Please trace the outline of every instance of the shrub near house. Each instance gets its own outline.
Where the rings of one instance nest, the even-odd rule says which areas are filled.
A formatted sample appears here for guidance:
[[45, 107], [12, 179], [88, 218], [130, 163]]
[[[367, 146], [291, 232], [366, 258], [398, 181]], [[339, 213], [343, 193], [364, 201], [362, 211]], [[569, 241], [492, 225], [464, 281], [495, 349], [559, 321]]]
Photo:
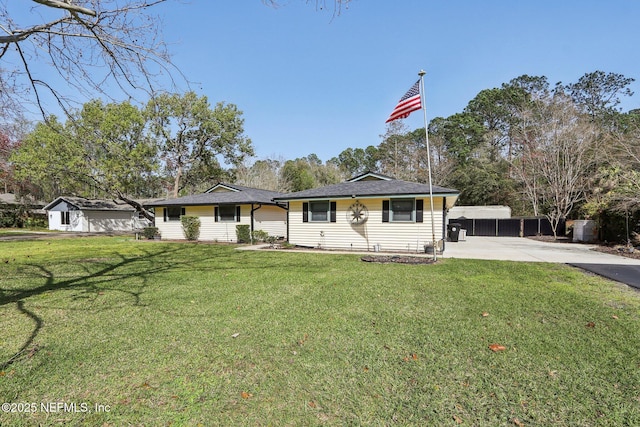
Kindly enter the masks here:
[[218, 183], [205, 193], [177, 198], [158, 201], [144, 205], [155, 210], [156, 218], [156, 224], [163, 239], [185, 239], [181, 219], [185, 216], [197, 217], [200, 221], [200, 234], [197, 240], [228, 242], [238, 242], [242, 240], [237, 231], [237, 225], [247, 226], [249, 231], [247, 242], [255, 231], [262, 230], [270, 235], [285, 237], [287, 232], [286, 213], [286, 204], [281, 202], [275, 202], [273, 198], [284, 195], [282, 193], [231, 184]]

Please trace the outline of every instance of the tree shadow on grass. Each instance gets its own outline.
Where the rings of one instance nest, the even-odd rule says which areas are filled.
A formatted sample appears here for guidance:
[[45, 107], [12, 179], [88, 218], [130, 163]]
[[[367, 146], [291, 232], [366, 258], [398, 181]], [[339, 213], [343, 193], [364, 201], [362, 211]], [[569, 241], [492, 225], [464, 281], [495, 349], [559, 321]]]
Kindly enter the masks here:
[[[4, 362], [0, 362], [0, 371], [23, 358], [34, 354], [39, 348], [35, 341], [44, 323], [43, 319], [32, 309], [25, 307], [29, 299], [48, 293], [73, 290], [79, 291], [73, 298], [90, 298], [104, 292], [110, 291], [123, 293], [130, 298], [132, 307], [145, 305], [140, 301], [151, 278], [160, 273], [168, 271], [202, 271], [211, 272], [213, 278], [217, 273], [238, 268], [248, 271], [273, 267], [284, 271], [306, 271], [324, 268], [324, 263], [317, 260], [311, 264], [309, 256], [289, 256], [285, 258], [277, 257], [277, 263], [273, 258], [256, 256], [246, 253], [231, 252], [197, 251], [194, 257], [193, 245], [177, 244], [145, 250], [143, 255], [128, 256], [117, 254], [108, 258], [89, 258], [73, 261], [71, 268], [80, 269], [66, 277], [57, 276], [47, 265], [33, 264], [24, 264], [29, 280], [42, 284], [24, 289], [0, 289], [0, 307], [14, 304], [17, 311], [34, 323], [31, 333], [17, 352]], [[142, 283], [134, 288], [121, 286], [121, 282], [138, 279]], [[100, 310], [110, 309], [104, 306]]]
[[[15, 304], [16, 310], [34, 323], [31, 333], [17, 352], [5, 361], [0, 363], [0, 372], [24, 357], [33, 355], [39, 348], [34, 342], [44, 323], [43, 319], [35, 312], [25, 307], [26, 302], [31, 298], [45, 293], [76, 289], [84, 292], [96, 294], [106, 291], [115, 291], [124, 293], [131, 297], [133, 306], [141, 306], [141, 297], [147, 285], [149, 279], [154, 275], [174, 268], [182, 263], [171, 262], [172, 257], [186, 248], [176, 247], [164, 247], [159, 251], [145, 251], [143, 256], [138, 255], [129, 257], [119, 254], [115, 262], [100, 261], [103, 265], [96, 270], [95, 262], [80, 264], [81, 271], [70, 278], [59, 280], [54, 273], [43, 265], [33, 264], [25, 264], [32, 272], [33, 280], [44, 280], [43, 284], [27, 289], [13, 290], [0, 288], [0, 307]], [[124, 289], [120, 287], [109, 285], [133, 278], [142, 279], [142, 284], [135, 289]]]

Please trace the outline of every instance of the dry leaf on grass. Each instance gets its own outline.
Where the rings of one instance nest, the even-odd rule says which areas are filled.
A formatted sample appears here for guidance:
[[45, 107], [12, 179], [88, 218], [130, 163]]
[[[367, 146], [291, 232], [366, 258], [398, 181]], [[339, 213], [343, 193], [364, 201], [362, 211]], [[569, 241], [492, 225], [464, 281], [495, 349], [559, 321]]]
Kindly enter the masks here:
[[247, 399], [253, 396], [253, 394], [243, 391], [242, 393], [241, 391], [241, 396], [243, 399]]
[[489, 345], [489, 349], [490, 349], [494, 352], [498, 352], [506, 350], [506, 347], [502, 345], [495, 343]]

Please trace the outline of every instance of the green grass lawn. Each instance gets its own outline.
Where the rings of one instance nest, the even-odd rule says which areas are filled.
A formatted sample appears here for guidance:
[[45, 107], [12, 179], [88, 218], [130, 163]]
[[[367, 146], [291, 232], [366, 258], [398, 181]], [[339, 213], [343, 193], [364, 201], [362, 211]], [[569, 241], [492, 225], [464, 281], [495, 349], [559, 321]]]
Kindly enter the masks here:
[[[0, 398], [16, 410], [36, 409], [30, 413], [0, 412], [0, 425], [86, 425], [109, 426], [136, 425], [282, 425], [599, 426], [640, 425], [640, 294], [616, 284], [561, 265], [441, 259], [436, 265], [371, 264], [360, 261], [359, 256], [235, 250], [233, 246], [148, 242], [137, 242], [123, 237], [40, 240], [32, 242], [0, 242]], [[496, 353], [488, 348], [493, 343], [506, 347]]]

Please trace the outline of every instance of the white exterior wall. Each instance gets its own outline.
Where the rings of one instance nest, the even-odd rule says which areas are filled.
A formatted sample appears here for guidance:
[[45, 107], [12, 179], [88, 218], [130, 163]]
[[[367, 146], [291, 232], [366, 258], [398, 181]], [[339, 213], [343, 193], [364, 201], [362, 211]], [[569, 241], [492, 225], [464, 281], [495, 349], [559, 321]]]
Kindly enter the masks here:
[[86, 231], [87, 223], [82, 211], [73, 210], [69, 211], [69, 220], [70, 224], [62, 224], [61, 210], [50, 210], [47, 214], [48, 216], [49, 230], [65, 231], [72, 232], [81, 232]]
[[[348, 219], [348, 208], [356, 201], [352, 199], [336, 200], [336, 222], [303, 222], [302, 201], [289, 201], [289, 243], [304, 246], [354, 250], [374, 250], [374, 245], [380, 245], [380, 251], [399, 251], [424, 252], [424, 245], [432, 241], [431, 223], [429, 198], [423, 199], [423, 223], [409, 222], [382, 222], [382, 202], [390, 198], [377, 198], [373, 199], [358, 199], [359, 202], [367, 207], [369, 213], [367, 221], [360, 225], [352, 225]], [[444, 238], [443, 231], [443, 197], [434, 197], [434, 215], [435, 235], [437, 240]]]
[[287, 233], [287, 226], [286, 221], [287, 217], [287, 213], [285, 209], [276, 206], [264, 205], [254, 212], [254, 230], [262, 230], [266, 232], [271, 236], [282, 237], [286, 237]]
[[448, 216], [450, 219], [454, 219], [464, 217], [470, 219], [496, 219], [494, 218], [502, 219], [511, 218], [511, 208], [507, 206], [502, 206], [496, 205], [494, 206], [455, 206], [450, 209]]
[[[197, 216], [201, 219], [201, 224], [199, 240], [206, 241], [231, 242], [237, 242], [236, 229], [236, 225], [243, 224], [250, 225], [250, 213], [251, 209], [250, 205], [241, 205], [241, 222], [231, 221], [215, 222], [215, 210], [214, 206], [185, 206], [185, 215], [193, 216]], [[182, 227], [181, 221], [164, 221], [164, 208], [156, 208], [156, 224], [162, 239], [177, 240], [181, 240], [185, 239]]]
[[[86, 231], [87, 223], [82, 211], [70, 209], [70, 205], [63, 201], [62, 201], [47, 212], [50, 231], [51, 230], [81, 232]], [[62, 212], [69, 212], [69, 224], [62, 224]]]
[[[51, 210], [47, 211], [49, 226], [50, 230], [81, 232], [101, 232], [124, 231], [131, 231], [145, 227], [149, 225], [150, 221], [146, 219], [139, 219], [137, 214], [132, 210], [128, 211], [118, 210], [77, 210], [75, 206], [71, 205], [64, 201], [60, 201]], [[70, 224], [62, 224], [62, 212], [69, 212], [69, 220]]]
[[129, 211], [84, 211], [84, 222], [86, 229], [83, 231], [94, 232], [128, 231], [134, 230], [133, 212]]

